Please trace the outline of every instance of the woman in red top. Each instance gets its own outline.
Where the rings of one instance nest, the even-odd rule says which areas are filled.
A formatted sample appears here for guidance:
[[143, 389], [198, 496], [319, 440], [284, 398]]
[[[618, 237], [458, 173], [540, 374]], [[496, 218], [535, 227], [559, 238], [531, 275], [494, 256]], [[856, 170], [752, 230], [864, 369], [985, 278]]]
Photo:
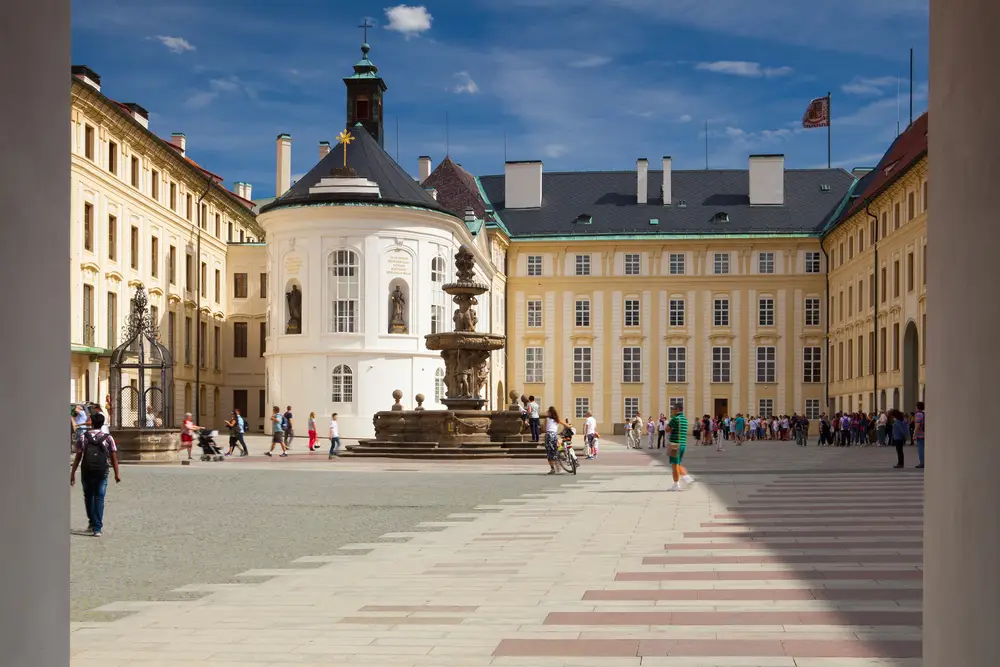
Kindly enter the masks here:
[[188, 460], [192, 459], [193, 436], [195, 431], [202, 428], [193, 422], [193, 417], [191, 413], [185, 413], [181, 434], [181, 450], [187, 450], [187, 456]]

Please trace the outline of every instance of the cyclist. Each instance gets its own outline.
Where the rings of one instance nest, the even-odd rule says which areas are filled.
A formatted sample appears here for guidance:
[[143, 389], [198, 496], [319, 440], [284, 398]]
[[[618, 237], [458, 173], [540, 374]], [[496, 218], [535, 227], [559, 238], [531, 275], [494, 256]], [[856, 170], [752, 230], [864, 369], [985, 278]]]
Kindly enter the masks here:
[[546, 454], [550, 469], [549, 474], [553, 475], [557, 473], [556, 462], [558, 454], [558, 435], [560, 426], [571, 428], [570, 424], [560, 418], [556, 409], [554, 406], [550, 406], [547, 411], [547, 415], [545, 425], [545, 444]]

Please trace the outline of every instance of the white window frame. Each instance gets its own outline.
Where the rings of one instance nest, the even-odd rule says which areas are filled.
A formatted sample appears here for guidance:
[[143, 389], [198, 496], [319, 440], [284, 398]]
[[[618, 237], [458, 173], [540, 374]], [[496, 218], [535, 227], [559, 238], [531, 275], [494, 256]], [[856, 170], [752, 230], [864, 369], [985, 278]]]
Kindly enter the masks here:
[[687, 348], [682, 346], [667, 347], [667, 382], [673, 384], [682, 384], [687, 382], [686, 374]]
[[525, 384], [539, 384], [544, 382], [544, 347], [525, 347]]
[[361, 283], [362, 267], [360, 254], [352, 248], [337, 248], [328, 254], [328, 274], [331, 309], [328, 326], [328, 333], [361, 333], [363, 329], [361, 310]]
[[775, 253], [770, 251], [765, 252], [759, 252], [758, 257], [758, 274], [775, 274]]
[[807, 346], [803, 348], [803, 383], [809, 384], [820, 383], [822, 380], [822, 346]]
[[624, 302], [624, 326], [627, 328], [636, 328], [640, 326], [641, 320], [641, 301], [638, 299], [626, 299]]
[[804, 305], [805, 321], [803, 326], [810, 327], [817, 327], [821, 325], [821, 301], [819, 297], [806, 297]]
[[758, 302], [758, 326], [763, 327], [775, 327], [775, 301], [773, 297], [761, 297]]
[[683, 253], [672, 253], [669, 255], [668, 268], [669, 275], [685, 275], [686, 267], [686, 255]]
[[685, 401], [684, 397], [673, 397], [668, 399], [668, 405], [669, 409], [672, 413], [675, 407], [679, 407], [681, 412], [684, 412], [685, 405]]
[[574, 399], [574, 414], [576, 419], [585, 419], [587, 414], [590, 410], [590, 399], [586, 397], [578, 397]]
[[820, 251], [807, 251], [805, 254], [805, 273], [810, 274], [817, 274], [821, 273], [821, 266]]
[[532, 299], [527, 301], [527, 317], [526, 326], [529, 328], [541, 328], [543, 325], [543, 319], [542, 300], [538, 299]]
[[713, 273], [716, 275], [726, 275], [730, 274], [730, 253], [714, 253], [713, 262]]
[[542, 276], [543, 267], [543, 259], [541, 255], [528, 255], [526, 259], [527, 273], [528, 276]]
[[587, 276], [591, 275], [591, 256], [588, 254], [577, 254], [575, 257], [575, 276]]
[[727, 346], [712, 347], [712, 383], [721, 384], [727, 384], [732, 382], [732, 348]]
[[575, 301], [574, 314], [574, 322], [576, 327], [591, 327], [591, 303], [589, 299], [578, 299]]
[[338, 364], [334, 369], [331, 375], [332, 386], [331, 389], [331, 402], [335, 404], [348, 404], [354, 402], [354, 374], [352, 368], [346, 364]]
[[730, 327], [730, 302], [728, 297], [716, 297], [713, 302], [713, 323], [715, 327]]
[[441, 404], [446, 395], [445, 374], [444, 369], [440, 368], [435, 370], [435, 402]]
[[587, 346], [573, 347], [573, 383], [592, 383], [592, 365], [593, 351], [591, 347]]
[[430, 331], [432, 334], [445, 332], [444, 322], [445, 311], [443, 306], [435, 304], [431, 306], [431, 316]]
[[623, 423], [632, 419], [638, 414], [640, 405], [639, 401], [639, 397], [625, 397], [623, 401], [624, 418], [622, 420]]
[[637, 346], [628, 346], [622, 348], [622, 383], [640, 383], [642, 380], [642, 348]]
[[756, 351], [757, 383], [768, 384], [774, 384], [777, 380], [776, 364], [777, 350], [776, 346], [757, 346]]
[[774, 399], [770, 398], [760, 398], [758, 401], [758, 409], [757, 416], [765, 418], [771, 418], [774, 414]]
[[636, 276], [641, 275], [641, 253], [626, 253], [624, 256], [624, 274], [628, 276]]
[[671, 299], [669, 302], [669, 326], [674, 327], [682, 327], [686, 326], [686, 305], [684, 299]]
[[819, 419], [820, 413], [820, 399], [812, 398], [807, 398], [805, 401], [805, 406], [804, 410], [806, 418], [812, 420]]

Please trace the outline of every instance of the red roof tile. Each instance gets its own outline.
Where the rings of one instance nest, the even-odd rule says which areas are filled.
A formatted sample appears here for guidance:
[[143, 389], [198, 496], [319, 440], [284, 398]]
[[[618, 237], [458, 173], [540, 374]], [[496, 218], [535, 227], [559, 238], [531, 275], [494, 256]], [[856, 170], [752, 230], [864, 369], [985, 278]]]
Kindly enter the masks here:
[[474, 176], [448, 157], [445, 158], [422, 184], [423, 188], [433, 188], [437, 190], [437, 201], [445, 208], [459, 217], [464, 217], [466, 210], [471, 208], [478, 219], [485, 219], [486, 206], [481, 196]]

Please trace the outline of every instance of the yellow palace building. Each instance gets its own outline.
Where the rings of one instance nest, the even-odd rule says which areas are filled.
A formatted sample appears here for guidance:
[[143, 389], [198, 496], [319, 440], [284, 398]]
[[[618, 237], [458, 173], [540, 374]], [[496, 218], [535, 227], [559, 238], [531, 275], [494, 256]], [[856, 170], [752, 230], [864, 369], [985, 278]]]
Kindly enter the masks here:
[[829, 258], [829, 357], [830, 361], [829, 394], [831, 411], [870, 411], [894, 408], [913, 412], [917, 400], [923, 400], [925, 385], [926, 278], [928, 187], [927, 137], [928, 117], [925, 113], [896, 139], [876, 168], [855, 183], [842, 211], [825, 232], [822, 243], [824, 252]]

